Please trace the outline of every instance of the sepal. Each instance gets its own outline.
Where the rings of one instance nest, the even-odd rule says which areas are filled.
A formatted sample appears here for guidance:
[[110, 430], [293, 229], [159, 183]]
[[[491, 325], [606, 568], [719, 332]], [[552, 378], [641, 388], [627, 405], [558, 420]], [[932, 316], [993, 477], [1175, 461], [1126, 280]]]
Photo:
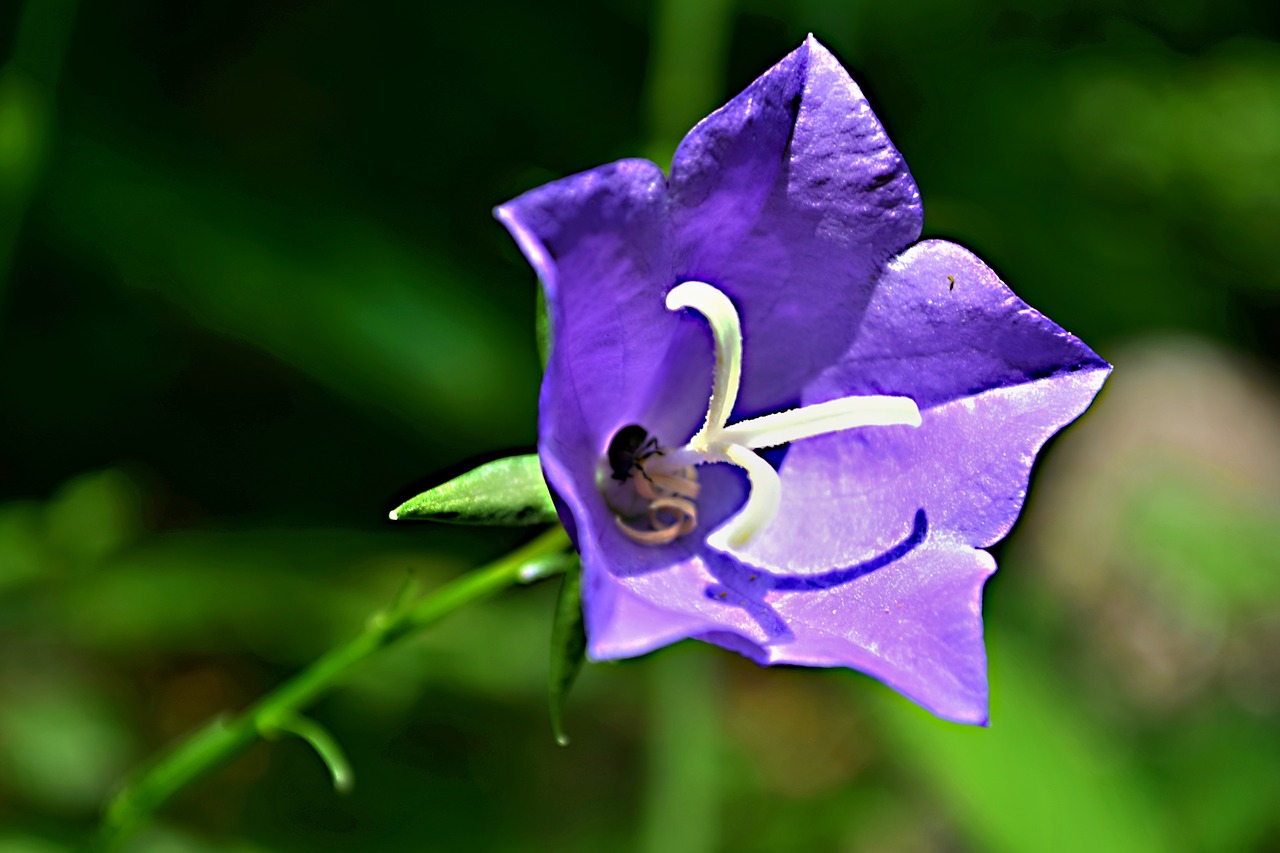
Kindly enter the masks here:
[[587, 642], [581, 602], [581, 566], [575, 558], [573, 565], [565, 570], [555, 612], [551, 638], [549, 681], [549, 704], [551, 725], [556, 742], [561, 746], [568, 746], [569, 740], [563, 728], [563, 712], [568, 695], [585, 659]]
[[543, 478], [539, 457], [535, 454], [503, 458], [487, 463], [416, 496], [405, 502], [390, 513], [391, 520], [423, 520], [461, 524], [508, 526], [524, 526], [554, 523], [558, 520], [551, 495]]

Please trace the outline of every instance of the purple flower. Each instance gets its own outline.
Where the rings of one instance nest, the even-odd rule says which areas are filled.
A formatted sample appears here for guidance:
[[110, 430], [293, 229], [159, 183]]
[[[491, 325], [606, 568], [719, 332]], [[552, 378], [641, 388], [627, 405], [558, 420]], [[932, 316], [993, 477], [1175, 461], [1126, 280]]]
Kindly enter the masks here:
[[1017, 298], [982, 261], [960, 246], [942, 241], [919, 241], [922, 218], [918, 187], [858, 88], [828, 51], [812, 38], [690, 132], [675, 154], [670, 177], [646, 160], [622, 160], [530, 191], [497, 210], [543, 282], [554, 341], [540, 397], [539, 456], [564, 522], [582, 554], [584, 611], [592, 659], [628, 658], [690, 636], [716, 643], [763, 663], [853, 667], [876, 677], [943, 717], [967, 723], [987, 722], [987, 688], [980, 605], [983, 584], [996, 567], [986, 548], [1007, 534], [1022, 505], [1033, 458], [1047, 438], [1086, 409], [1111, 369], [1089, 348]]

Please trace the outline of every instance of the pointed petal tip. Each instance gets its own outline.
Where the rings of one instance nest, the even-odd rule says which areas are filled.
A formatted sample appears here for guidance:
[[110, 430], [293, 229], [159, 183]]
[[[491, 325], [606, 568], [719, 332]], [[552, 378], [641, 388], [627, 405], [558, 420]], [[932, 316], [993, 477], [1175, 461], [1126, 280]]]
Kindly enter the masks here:
[[820, 60], [828, 59], [832, 62], [848, 77], [848, 72], [825, 44], [818, 39], [813, 33], [809, 33], [802, 44], [801, 49], [805, 50], [810, 60], [816, 58]]
[[942, 702], [926, 701], [923, 697], [906, 692], [885, 681], [885, 685], [930, 714], [939, 719], [953, 724], [983, 728], [990, 728], [990, 720], [988, 699], [984, 690], [984, 695], [956, 701], [952, 699]]

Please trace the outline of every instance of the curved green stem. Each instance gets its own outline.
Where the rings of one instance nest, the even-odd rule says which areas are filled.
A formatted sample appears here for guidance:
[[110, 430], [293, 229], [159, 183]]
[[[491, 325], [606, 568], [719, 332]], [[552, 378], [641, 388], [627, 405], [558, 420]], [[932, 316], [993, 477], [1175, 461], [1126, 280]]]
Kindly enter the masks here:
[[266, 732], [296, 731], [300, 712], [339, 683], [349, 670], [404, 636], [432, 624], [468, 604], [482, 600], [516, 584], [529, 583], [556, 573], [566, 566], [555, 558], [571, 544], [559, 525], [519, 549], [444, 586], [417, 602], [399, 603], [371, 618], [363, 633], [319, 658], [313, 664], [239, 715], [218, 717], [160, 757], [155, 763], [128, 782], [107, 807], [99, 836], [100, 849], [112, 850], [149, 819], [153, 813], [187, 785], [248, 749]]
[[345, 794], [350, 792], [354, 783], [353, 771], [350, 764], [336, 739], [320, 724], [301, 715], [277, 719], [274, 723], [275, 728], [261, 730], [262, 737], [273, 740], [285, 734], [293, 735], [307, 742], [316, 752], [330, 772], [335, 790], [339, 793]]

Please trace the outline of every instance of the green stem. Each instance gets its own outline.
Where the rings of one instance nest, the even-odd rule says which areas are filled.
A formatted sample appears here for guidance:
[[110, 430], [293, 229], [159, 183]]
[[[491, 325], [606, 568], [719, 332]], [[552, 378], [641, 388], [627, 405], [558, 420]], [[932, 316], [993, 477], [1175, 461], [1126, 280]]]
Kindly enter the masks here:
[[330, 772], [335, 790], [339, 793], [345, 794], [350, 792], [354, 783], [353, 771], [343, 751], [333, 736], [318, 723], [299, 715], [294, 715], [289, 718], [280, 718], [275, 721], [276, 728], [262, 730], [262, 735], [268, 739], [274, 739], [283, 734], [292, 734], [306, 741], [316, 752]]
[[217, 718], [169, 751], [124, 787], [108, 805], [99, 835], [100, 849], [113, 850], [146, 821], [153, 813], [187, 785], [248, 749], [265, 733], [296, 730], [299, 713], [338, 684], [352, 668], [404, 636], [432, 624], [464, 606], [489, 597], [518, 583], [528, 583], [556, 573], [554, 558], [570, 545], [564, 530], [557, 526], [519, 549], [448, 584], [413, 604], [395, 606], [374, 616], [361, 634], [330, 652], [238, 716]]
[[641, 853], [706, 853], [719, 849], [718, 836], [720, 821], [722, 729], [716, 657], [705, 645], [687, 643], [664, 651], [648, 661], [649, 691], [647, 779], [639, 837]]

